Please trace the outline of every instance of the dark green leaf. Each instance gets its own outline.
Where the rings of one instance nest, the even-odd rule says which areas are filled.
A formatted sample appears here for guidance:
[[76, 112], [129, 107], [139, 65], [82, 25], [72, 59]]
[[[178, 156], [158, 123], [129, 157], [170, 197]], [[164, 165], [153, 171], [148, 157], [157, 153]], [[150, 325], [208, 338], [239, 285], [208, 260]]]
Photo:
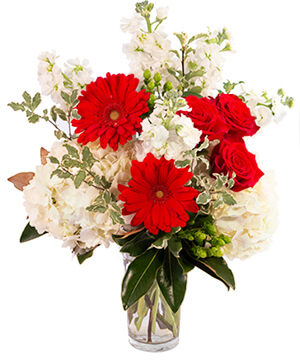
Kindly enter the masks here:
[[140, 255], [146, 251], [151, 245], [155, 239], [155, 237], [154, 236], [149, 234], [145, 229], [141, 232], [136, 234], [133, 234], [131, 238], [124, 244], [120, 251], [124, 253], [128, 253], [132, 256], [135, 257]]
[[91, 250], [83, 254], [77, 255], [78, 262], [81, 264], [87, 259], [93, 256], [94, 249]]
[[177, 259], [170, 250], [166, 250], [163, 263], [161, 268], [157, 271], [157, 281], [159, 285], [161, 291], [164, 297], [174, 313], [177, 312], [184, 298], [185, 293], [186, 289], [187, 277]]
[[39, 234], [35, 228], [33, 227], [28, 223], [23, 231], [21, 235], [20, 240], [21, 243], [29, 241], [39, 237], [47, 233], [47, 232], [42, 233], [44, 234]]
[[168, 246], [170, 250], [175, 257], [179, 257], [179, 253], [182, 249], [182, 244], [180, 240], [180, 239], [175, 236], [172, 237], [174, 238], [169, 239], [168, 242]]
[[195, 266], [190, 261], [185, 258], [187, 257], [184, 257], [184, 252], [183, 254], [181, 250], [180, 256], [178, 260], [178, 261], [180, 264], [184, 272], [187, 273], [191, 271]]
[[154, 248], [147, 251], [142, 255], [136, 258], [128, 267], [123, 280], [122, 285], [122, 298], [123, 308], [126, 310], [143, 296], [151, 287], [155, 279], [157, 271], [161, 266], [163, 261], [163, 252]]
[[228, 290], [231, 288], [235, 290], [235, 282], [234, 277], [232, 272], [229, 268], [225, 260], [221, 257], [210, 257], [202, 259], [198, 259], [192, 256], [188, 252], [185, 248], [185, 257], [194, 265], [210, 275], [215, 278], [224, 283]]

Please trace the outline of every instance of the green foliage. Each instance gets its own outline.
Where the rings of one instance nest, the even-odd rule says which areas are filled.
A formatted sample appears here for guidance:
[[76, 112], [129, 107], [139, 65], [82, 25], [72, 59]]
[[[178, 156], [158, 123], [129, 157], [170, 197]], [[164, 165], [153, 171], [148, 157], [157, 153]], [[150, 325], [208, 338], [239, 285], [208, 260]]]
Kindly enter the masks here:
[[187, 276], [180, 264], [178, 260], [169, 249], [165, 251], [163, 263], [157, 273], [157, 281], [161, 291], [165, 299], [175, 314], [177, 312], [184, 298], [185, 293], [186, 289], [187, 280]]
[[77, 254], [76, 256], [79, 263], [80, 264], [81, 264], [87, 259], [93, 256], [93, 253], [96, 247], [88, 251], [81, 254]]
[[21, 243], [26, 242], [27, 242], [34, 239], [39, 237], [47, 233], [47, 232], [42, 233], [44, 234], [39, 234], [35, 228], [33, 227], [28, 223], [23, 231], [21, 235], [20, 240]]
[[148, 250], [143, 254], [135, 258], [135, 259], [128, 267], [123, 280], [122, 285], [122, 300], [123, 306], [125, 310], [139, 300], [142, 296], [146, 294], [153, 284], [156, 277], [156, 274], [159, 268], [162, 266], [164, 254], [162, 250], [153, 248]]

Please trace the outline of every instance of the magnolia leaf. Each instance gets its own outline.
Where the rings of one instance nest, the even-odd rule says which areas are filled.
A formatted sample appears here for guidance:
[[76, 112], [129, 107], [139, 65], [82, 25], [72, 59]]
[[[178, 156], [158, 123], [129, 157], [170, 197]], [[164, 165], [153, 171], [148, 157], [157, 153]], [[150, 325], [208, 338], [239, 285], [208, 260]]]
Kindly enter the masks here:
[[32, 172], [21, 172], [23, 173], [19, 173], [9, 178], [8, 179], [9, 182], [13, 183], [15, 187], [19, 190], [23, 191], [24, 187], [28, 185], [35, 174]]
[[145, 229], [145, 227], [141, 227], [141, 228], [134, 230], [124, 234], [121, 238], [120, 236], [120, 239], [124, 239], [130, 236], [131, 235], [135, 234], [139, 232], [140, 232]]
[[40, 150], [40, 154], [41, 164], [44, 165], [47, 163], [47, 157], [49, 153], [50, 152], [45, 149], [46, 148], [41, 147]]
[[161, 291], [164, 297], [174, 313], [177, 312], [184, 298], [185, 292], [186, 291], [187, 277], [177, 259], [169, 249], [164, 255], [164, 260], [162, 266], [157, 273], [157, 281]]
[[47, 232], [42, 233], [44, 234], [39, 234], [37, 230], [28, 223], [22, 233], [21, 238], [20, 236], [20, 241], [21, 243], [29, 241], [39, 237], [47, 233]]
[[143, 254], [134, 259], [134, 260], [128, 267], [123, 280], [122, 285], [122, 298], [123, 308], [126, 310], [143, 296], [144, 296], [151, 287], [155, 279], [157, 271], [161, 266], [163, 261], [163, 252], [154, 248], [147, 251]]
[[77, 258], [80, 265], [81, 264], [87, 259], [93, 256], [94, 249], [91, 250], [82, 254], [77, 254]]
[[182, 249], [182, 244], [180, 240], [180, 239], [175, 236], [174, 235], [172, 239], [171, 237], [168, 241], [168, 246], [170, 250], [174, 256], [175, 258], [179, 257], [179, 253]]

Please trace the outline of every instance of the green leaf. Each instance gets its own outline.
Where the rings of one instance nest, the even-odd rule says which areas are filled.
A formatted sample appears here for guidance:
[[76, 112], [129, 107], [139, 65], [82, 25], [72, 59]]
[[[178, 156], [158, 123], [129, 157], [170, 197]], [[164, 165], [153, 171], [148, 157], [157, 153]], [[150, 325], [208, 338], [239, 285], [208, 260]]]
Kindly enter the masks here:
[[28, 92], [24, 91], [24, 93], [22, 95], [23, 99], [24, 99], [27, 106], [31, 109], [32, 105], [31, 103], [32, 103], [31, 97]]
[[87, 163], [89, 167], [92, 167], [94, 164], [96, 160], [90, 150], [87, 146], [84, 146], [83, 150], [82, 151], [82, 160]]
[[184, 167], [190, 165], [191, 161], [192, 160], [185, 159], [187, 160], [179, 160], [175, 161], [175, 166], [178, 167]]
[[182, 98], [183, 97], [185, 98], [191, 95], [195, 96], [199, 98], [201, 98], [202, 97], [200, 93], [202, 92], [202, 88], [199, 86], [195, 87], [194, 87], [187, 91], [183, 92]]
[[82, 254], [79, 255], [78, 253], [77, 257], [79, 264], [81, 264], [87, 259], [93, 256], [94, 249], [91, 250], [83, 254]]
[[182, 252], [181, 250], [180, 257], [179, 256], [178, 261], [182, 268], [185, 274], [191, 271], [195, 266], [187, 259], [186, 258]]
[[79, 155], [78, 150], [74, 147], [68, 144], [64, 144], [64, 146], [67, 150], [68, 154], [77, 159], [79, 159]]
[[56, 107], [55, 110], [57, 114], [63, 121], [67, 121], [67, 117], [66, 113], [62, 110]]
[[222, 197], [225, 204], [230, 205], [235, 205], [236, 203], [236, 201], [232, 195], [228, 193], [224, 192], [223, 194], [222, 192]]
[[164, 297], [174, 313], [177, 312], [184, 298], [185, 293], [186, 289], [187, 277], [177, 259], [170, 250], [167, 250], [165, 254], [164, 259], [162, 266], [157, 273], [157, 281], [159, 285], [161, 291]]
[[234, 291], [235, 287], [235, 282], [234, 277], [232, 272], [229, 268], [224, 258], [220, 257], [209, 257], [202, 259], [198, 259], [194, 257], [185, 249], [185, 257], [198, 268], [207, 273], [211, 276], [224, 283], [228, 289], [228, 291], [231, 287]]
[[136, 258], [128, 267], [123, 280], [122, 285], [122, 294], [121, 292], [123, 307], [126, 310], [143, 296], [151, 287], [155, 279], [157, 271], [161, 266], [163, 261], [163, 252], [154, 248], [147, 251], [143, 254]]
[[81, 119], [81, 117], [78, 113], [77, 110], [73, 110], [72, 113], [72, 117], [77, 120]]
[[125, 223], [122, 217], [120, 216], [122, 215], [114, 210], [111, 210], [109, 211], [111, 219], [112, 220], [114, 224], [123, 224]]
[[22, 110], [20, 111], [25, 111], [25, 109], [24, 105], [23, 105], [19, 103], [12, 102], [7, 105], [12, 108], [15, 111]]
[[109, 204], [111, 200], [111, 198], [110, 194], [108, 190], [105, 190], [104, 193], [104, 199], [107, 204]]
[[67, 93], [63, 91], [61, 91], [61, 96], [63, 99], [67, 104], [71, 104], [70, 97], [71, 96]]
[[123, 246], [120, 251], [120, 252], [129, 254], [133, 257], [139, 256], [143, 253], [150, 247], [153, 242], [155, 238], [154, 236], [149, 234], [145, 229], [141, 233], [133, 234], [131, 239], [128, 240]]
[[41, 95], [40, 93], [36, 93], [34, 97], [33, 98], [32, 104], [32, 108], [33, 112], [40, 104], [41, 102]]
[[205, 205], [206, 204], [211, 200], [211, 195], [209, 193], [205, 191], [205, 192], [200, 193], [196, 200], [197, 204]]
[[[190, 73], [186, 74], [185, 79], [188, 81], [192, 79], [193, 78], [197, 77], [201, 77], [205, 74], [205, 70], [206, 69], [202, 68], [200, 70], [189, 72]], [[199, 86], [198, 86], [191, 89], [195, 92], [200, 93], [201, 91], [200, 92], [195, 89], [201, 89], [201, 90], [203, 89]]]
[[42, 233], [44, 234], [39, 234], [35, 228], [36, 227], [33, 227], [28, 223], [23, 231], [21, 235], [20, 240], [21, 243], [29, 241], [39, 237], [47, 233], [47, 232]]
[[53, 121], [56, 122], [57, 118], [56, 108], [54, 105], [50, 110], [50, 114]]
[[56, 157], [50, 156], [49, 159], [51, 163], [55, 164], [59, 164], [59, 161]]
[[70, 102], [73, 106], [74, 104], [77, 100], [78, 91], [76, 88], [75, 90], [73, 90], [70, 98]]
[[168, 240], [168, 246], [170, 250], [174, 256], [175, 258], [179, 257], [179, 253], [182, 249], [182, 244], [179, 238], [175, 236], [174, 236]]
[[29, 118], [28, 116], [28, 120], [30, 123], [34, 123], [38, 122], [40, 118], [39, 115], [35, 114], [31, 115]]
[[85, 179], [86, 175], [86, 172], [84, 170], [80, 170], [76, 176], [75, 175], [74, 182], [75, 187], [77, 190]]

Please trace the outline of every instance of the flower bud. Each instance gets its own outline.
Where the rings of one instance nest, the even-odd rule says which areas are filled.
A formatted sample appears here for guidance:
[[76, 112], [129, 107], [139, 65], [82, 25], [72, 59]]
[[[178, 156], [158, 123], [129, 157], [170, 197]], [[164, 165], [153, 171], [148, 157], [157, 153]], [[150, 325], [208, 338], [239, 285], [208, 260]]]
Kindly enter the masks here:
[[156, 74], [155, 72], [154, 79], [155, 83], [157, 83], [158, 84], [161, 80], [162, 79], [161, 75], [157, 72]]
[[165, 83], [164, 87], [164, 91], [167, 92], [173, 89], [173, 86], [171, 82], [169, 81]]
[[149, 80], [151, 77], [151, 73], [149, 69], [146, 69], [144, 72], [144, 76], [145, 80]]

